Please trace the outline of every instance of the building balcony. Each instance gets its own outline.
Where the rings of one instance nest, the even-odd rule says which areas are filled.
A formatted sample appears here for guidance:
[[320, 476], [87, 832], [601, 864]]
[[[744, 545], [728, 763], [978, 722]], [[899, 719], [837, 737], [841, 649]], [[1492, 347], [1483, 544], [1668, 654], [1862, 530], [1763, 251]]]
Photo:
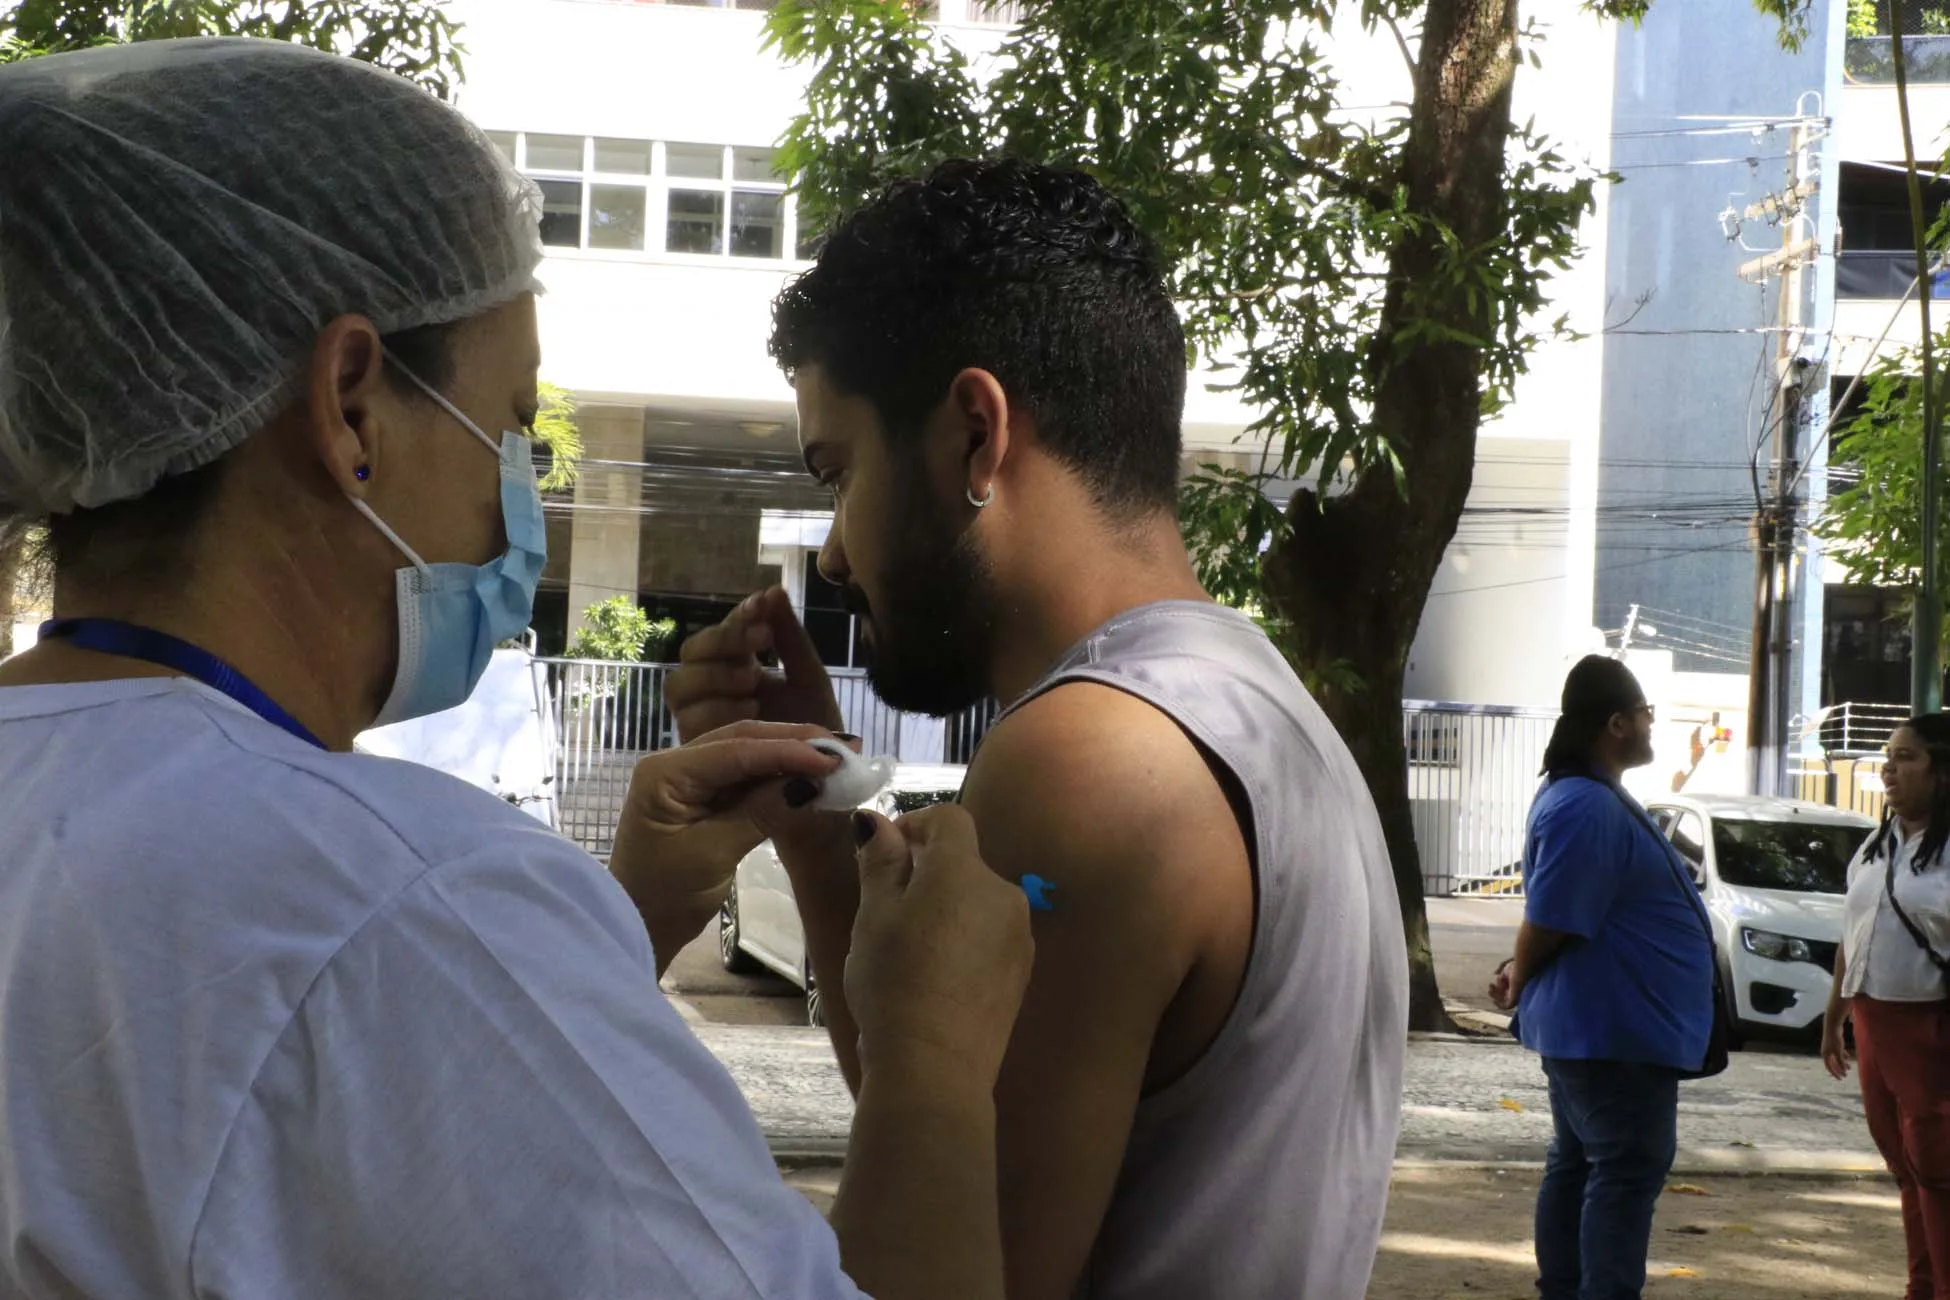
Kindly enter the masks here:
[[[1845, 250], [1836, 260], [1836, 297], [1841, 300], [1884, 300], [1893, 302], [1909, 296], [1916, 274], [1915, 252], [1906, 250]], [[1950, 299], [1950, 271], [1939, 271], [1934, 275], [1931, 296], [1933, 300]]]
[[[1844, 51], [1844, 75], [1849, 83], [1855, 85], [1893, 85], [1895, 81], [1893, 41], [1889, 36], [1849, 37]], [[1904, 48], [1907, 80], [1917, 84], [1950, 85], [1950, 35], [1918, 35], [1904, 37]]]

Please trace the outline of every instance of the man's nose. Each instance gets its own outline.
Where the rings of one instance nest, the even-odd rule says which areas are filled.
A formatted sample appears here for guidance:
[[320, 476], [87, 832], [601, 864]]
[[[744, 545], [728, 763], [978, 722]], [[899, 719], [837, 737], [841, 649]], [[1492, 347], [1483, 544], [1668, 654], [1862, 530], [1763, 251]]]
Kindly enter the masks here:
[[839, 529], [836, 519], [818, 553], [816, 566], [822, 578], [835, 586], [845, 586], [850, 576]]

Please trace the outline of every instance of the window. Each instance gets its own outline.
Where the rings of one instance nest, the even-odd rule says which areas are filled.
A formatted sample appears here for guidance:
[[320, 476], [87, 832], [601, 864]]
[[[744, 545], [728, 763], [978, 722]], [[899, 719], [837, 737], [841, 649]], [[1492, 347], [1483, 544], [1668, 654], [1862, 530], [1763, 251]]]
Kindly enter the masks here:
[[653, 147], [650, 141], [639, 140], [597, 138], [594, 142], [594, 169], [600, 173], [646, 176], [652, 172]]
[[1705, 831], [1703, 821], [1698, 814], [1690, 812], [1681, 813], [1671, 833], [1672, 843], [1687, 863], [1695, 884], [1704, 886], [1704, 851]]
[[732, 209], [730, 227], [730, 251], [732, 256], [777, 259], [784, 257], [784, 196], [776, 193], [756, 193], [734, 190], [732, 194]]
[[787, 257], [787, 199], [784, 180], [776, 174], [772, 149], [669, 142], [663, 151], [669, 198], [665, 250], [725, 255], [778, 261]]
[[668, 144], [666, 148], [666, 174], [672, 177], [723, 180], [724, 151], [716, 146], [685, 144]]
[[1790, 821], [1765, 821], [1723, 817], [1715, 820], [1714, 839], [1716, 859], [1721, 879], [1731, 885], [1783, 891], [1842, 895], [1847, 892], [1847, 867], [1869, 831], [1855, 827]]
[[776, 174], [773, 149], [767, 148], [745, 148], [733, 147], [732, 152], [732, 180], [737, 181], [756, 181], [768, 184], [783, 180]]
[[581, 137], [529, 134], [526, 138], [526, 152], [522, 165], [529, 171], [557, 171], [581, 173], [584, 163], [584, 142]]
[[541, 242], [548, 247], [578, 248], [582, 243], [582, 185], [578, 182], [542, 179], [537, 182], [543, 197], [543, 215], [541, 221]]
[[722, 237], [724, 214], [723, 195], [715, 191], [672, 189], [669, 193], [665, 240], [666, 251], [718, 255], [724, 251]]
[[590, 213], [589, 248], [643, 250], [646, 246], [648, 192], [644, 187], [592, 184], [590, 188]]
[[1023, 21], [1023, 7], [1019, 0], [923, 0], [914, 6], [918, 16], [928, 21], [984, 26], [1013, 26]]
[[796, 227], [796, 210], [768, 147], [490, 131], [488, 138], [540, 187], [543, 199], [542, 240], [546, 247], [774, 261], [811, 258], [811, 239]]

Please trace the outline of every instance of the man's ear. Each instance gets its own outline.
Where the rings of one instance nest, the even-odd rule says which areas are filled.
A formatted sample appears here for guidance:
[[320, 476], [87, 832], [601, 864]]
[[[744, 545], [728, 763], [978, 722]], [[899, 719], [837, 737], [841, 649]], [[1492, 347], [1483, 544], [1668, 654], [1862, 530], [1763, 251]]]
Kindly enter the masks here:
[[958, 452], [965, 466], [966, 487], [972, 499], [982, 499], [993, 491], [997, 479], [1003, 476], [1012, 448], [1011, 412], [1006, 392], [990, 372], [975, 367], [959, 372], [949, 384], [948, 405], [954, 415], [960, 443]]
[[329, 477], [349, 497], [364, 498], [369, 477], [378, 472], [382, 438], [374, 400], [385, 387], [383, 346], [378, 332], [369, 319], [355, 315], [336, 318], [319, 333], [306, 370], [304, 419], [307, 438]]

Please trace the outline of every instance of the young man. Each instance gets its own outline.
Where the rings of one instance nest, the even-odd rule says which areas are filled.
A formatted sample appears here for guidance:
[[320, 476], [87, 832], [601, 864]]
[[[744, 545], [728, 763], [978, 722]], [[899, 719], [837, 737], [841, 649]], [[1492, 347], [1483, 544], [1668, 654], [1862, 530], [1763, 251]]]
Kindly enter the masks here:
[[1653, 711], [1631, 671], [1613, 659], [1593, 655], [1576, 664], [1567, 680], [1545, 763], [1548, 782], [1532, 808], [1525, 859], [1526, 906], [1514, 957], [1500, 969], [1489, 993], [1499, 1006], [1518, 1007], [1520, 1040], [1544, 1059], [1555, 1129], [1536, 1209], [1535, 1241], [1542, 1300], [1633, 1300], [1643, 1289], [1654, 1207], [1675, 1156], [1677, 1087], [1682, 1073], [1700, 1067], [1712, 1028], [1712, 949], [1705, 909], [1669, 847], [1619, 783], [1625, 771], [1650, 764]]
[[[794, 379], [806, 466], [834, 494], [835, 518], [820, 564], [862, 622], [875, 688], [894, 707], [945, 715], [992, 695], [1007, 707], [971, 765], [964, 792], [987, 862], [1011, 881], [1035, 875], [1037, 962], [998, 1091], [1002, 1211], [1011, 1300], [1281, 1297], [1358, 1300], [1370, 1275], [1396, 1137], [1406, 1018], [1406, 965], [1397, 898], [1374, 807], [1347, 749], [1253, 621], [1211, 602], [1197, 583], [1175, 521], [1186, 350], [1155, 251], [1114, 199], [1087, 177], [1010, 162], [960, 162], [894, 187], [835, 229], [816, 264], [778, 300], [772, 354]], [[669, 694], [686, 735], [741, 717], [839, 720], [824, 672], [780, 591], [771, 591], [688, 643]], [[836, 1001], [856, 898], [843, 820], [812, 815], [775, 838], [794, 885], [841, 1065], [857, 1078], [852, 1022]], [[783, 673], [764, 672], [753, 656], [776, 651]]]

